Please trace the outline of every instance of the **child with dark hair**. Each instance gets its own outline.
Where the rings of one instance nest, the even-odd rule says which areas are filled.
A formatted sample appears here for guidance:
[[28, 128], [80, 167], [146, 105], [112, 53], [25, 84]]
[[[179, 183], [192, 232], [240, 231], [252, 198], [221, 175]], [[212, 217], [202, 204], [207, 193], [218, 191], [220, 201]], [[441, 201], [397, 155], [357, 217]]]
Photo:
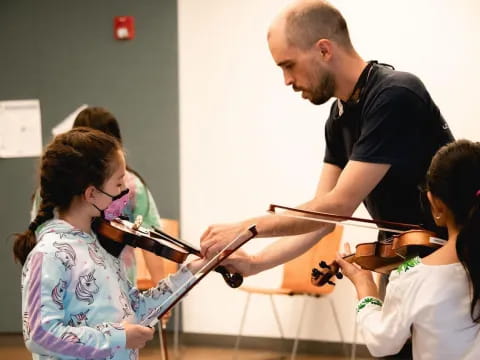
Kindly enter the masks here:
[[[125, 179], [126, 186], [129, 190], [128, 201], [121, 215], [133, 223], [136, 219], [141, 214], [143, 221], [142, 226], [146, 228], [156, 228], [161, 229], [161, 219], [156, 204], [150, 191], [144, 179], [134, 170], [127, 165], [127, 169]], [[115, 253], [125, 265], [128, 279], [134, 284], [137, 277], [137, 259], [142, 256], [152, 280], [155, 283], [164, 278], [167, 272], [165, 268], [166, 261], [151, 252], [133, 248], [128, 246], [124, 247], [115, 243], [103, 242], [101, 238], [99, 239], [110, 252]], [[93, 106], [83, 109], [76, 117], [73, 124], [73, 128], [80, 127], [87, 127], [101, 131], [116, 138], [118, 142], [122, 145], [122, 138], [119, 121], [111, 112], [102, 107]], [[38, 190], [35, 195], [32, 210], [32, 218], [36, 214], [41, 198]]]
[[206, 261], [199, 259], [191, 262], [150, 290], [141, 293], [128, 281], [123, 263], [103, 249], [91, 227], [93, 219], [113, 207], [117, 209], [126, 203], [125, 179], [126, 169], [125, 159], [120, 143], [114, 138], [100, 131], [84, 128], [77, 128], [56, 137], [46, 149], [41, 159], [40, 188], [41, 203], [37, 214], [25, 232], [17, 235], [14, 246], [15, 259], [23, 264], [22, 285], [23, 330], [26, 346], [33, 354], [33, 359], [138, 359], [138, 350], [153, 336], [153, 330], [136, 324], [149, 315], [151, 310], [162, 304], [180, 285], [193, 279], [192, 272], [196, 272]]
[[407, 261], [391, 274], [384, 302], [380, 300], [371, 273], [347, 262], [338, 256], [337, 261], [342, 268], [343, 272], [355, 285], [359, 301], [357, 307], [357, 320], [365, 339], [367, 347], [374, 356], [383, 356], [396, 353], [412, 335], [413, 355], [414, 359], [435, 360], [463, 360], [480, 358], [480, 311], [479, 307], [480, 291], [480, 262], [478, 258], [480, 251], [480, 143], [461, 140], [442, 147], [433, 158], [426, 176], [427, 194], [435, 224], [448, 229], [448, 241], [444, 246], [424, 258], [417, 257]]
[[[145, 181], [141, 175], [127, 164], [127, 170], [125, 178], [126, 185], [129, 190], [128, 201], [121, 215], [133, 223], [140, 214], [143, 220], [142, 226], [146, 228], [156, 228], [161, 229], [161, 219], [154, 199]], [[125, 264], [128, 278], [135, 284], [137, 276], [137, 259], [142, 257], [144, 262], [154, 284], [164, 277], [167, 273], [165, 266], [166, 261], [153, 253], [145, 250], [137, 249], [127, 246], [120, 252], [120, 259]], [[87, 107], [78, 114], [75, 119], [73, 124], [73, 128], [80, 127], [86, 127], [96, 129], [104, 132], [114, 137], [123, 145], [122, 137], [119, 123], [116, 117], [109, 111], [102, 107]], [[168, 319], [169, 315], [164, 320]]]

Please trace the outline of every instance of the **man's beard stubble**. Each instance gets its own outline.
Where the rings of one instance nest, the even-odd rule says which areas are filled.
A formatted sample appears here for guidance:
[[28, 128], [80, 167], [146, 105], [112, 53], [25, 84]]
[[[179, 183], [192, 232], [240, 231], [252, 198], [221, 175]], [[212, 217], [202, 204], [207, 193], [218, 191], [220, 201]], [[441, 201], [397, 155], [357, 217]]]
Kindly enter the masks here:
[[321, 76], [319, 80], [318, 84], [312, 91], [312, 95], [310, 100], [312, 104], [319, 105], [323, 104], [333, 97], [335, 92], [335, 81], [333, 75], [328, 72], [324, 74], [326, 75]]

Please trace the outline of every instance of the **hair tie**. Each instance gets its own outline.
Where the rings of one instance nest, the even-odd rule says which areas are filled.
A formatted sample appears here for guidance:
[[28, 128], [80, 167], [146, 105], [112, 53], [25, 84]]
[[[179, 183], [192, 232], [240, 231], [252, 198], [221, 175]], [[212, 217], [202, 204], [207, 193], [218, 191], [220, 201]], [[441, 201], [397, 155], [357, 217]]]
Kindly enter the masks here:
[[28, 229], [33, 232], [35, 232], [35, 230], [36, 230], [38, 226], [36, 222], [34, 221], [32, 221], [29, 226]]

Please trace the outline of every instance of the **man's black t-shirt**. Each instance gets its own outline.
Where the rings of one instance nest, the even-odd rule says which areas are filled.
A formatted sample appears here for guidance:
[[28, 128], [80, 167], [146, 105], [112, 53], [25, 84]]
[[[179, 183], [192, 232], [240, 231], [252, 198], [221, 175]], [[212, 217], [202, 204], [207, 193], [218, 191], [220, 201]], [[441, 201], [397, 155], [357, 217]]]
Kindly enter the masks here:
[[391, 164], [390, 169], [380, 182], [363, 202], [373, 219], [424, 225], [428, 229], [439, 232], [435, 227], [429, 209], [422, 210], [419, 185], [424, 182], [427, 169], [434, 154], [442, 146], [454, 140], [449, 128], [420, 79], [409, 73], [397, 71], [390, 67], [372, 61], [364, 70], [355, 89], [359, 92], [358, 100], [345, 102], [337, 101], [332, 105], [330, 115], [325, 127], [326, 149], [324, 161], [338, 166], [343, 169], [349, 160], [373, 163]]

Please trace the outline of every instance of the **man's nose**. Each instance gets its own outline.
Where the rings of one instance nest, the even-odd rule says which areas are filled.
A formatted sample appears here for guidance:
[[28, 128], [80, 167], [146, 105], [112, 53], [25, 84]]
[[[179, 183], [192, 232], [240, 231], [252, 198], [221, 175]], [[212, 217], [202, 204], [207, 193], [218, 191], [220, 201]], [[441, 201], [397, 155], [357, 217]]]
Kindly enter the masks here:
[[286, 86], [289, 86], [293, 84], [293, 77], [289, 74], [286, 72], [284, 72], [284, 82]]

